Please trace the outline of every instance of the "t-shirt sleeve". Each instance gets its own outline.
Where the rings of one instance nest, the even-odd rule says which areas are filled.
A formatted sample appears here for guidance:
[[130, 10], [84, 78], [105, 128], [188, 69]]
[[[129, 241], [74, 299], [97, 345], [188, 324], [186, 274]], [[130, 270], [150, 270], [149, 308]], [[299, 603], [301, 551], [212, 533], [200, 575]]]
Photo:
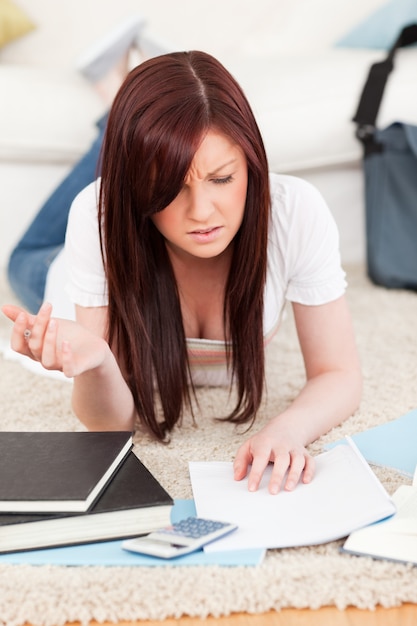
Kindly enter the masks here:
[[81, 191], [74, 200], [70, 209], [65, 242], [65, 249], [68, 277], [67, 292], [72, 302], [81, 306], [88, 307], [104, 306], [108, 304], [108, 292], [100, 246], [98, 223], [98, 198], [99, 188], [96, 181]]
[[278, 271], [282, 273], [285, 294], [285, 298], [290, 301], [308, 305], [319, 305], [336, 299], [342, 295], [346, 288], [345, 272], [342, 270], [339, 246], [339, 233], [333, 217], [325, 201], [317, 189], [308, 182], [294, 177], [284, 176], [281, 183], [275, 185], [272, 194], [272, 236], [275, 241], [275, 261]]

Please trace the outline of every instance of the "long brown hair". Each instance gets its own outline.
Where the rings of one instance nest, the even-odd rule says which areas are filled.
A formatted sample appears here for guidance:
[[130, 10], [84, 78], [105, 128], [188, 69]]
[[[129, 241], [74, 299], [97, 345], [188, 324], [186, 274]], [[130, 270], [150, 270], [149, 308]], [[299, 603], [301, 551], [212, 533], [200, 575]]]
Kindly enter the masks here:
[[[194, 51], [172, 53], [148, 60], [131, 71], [118, 93], [109, 115], [102, 157], [102, 175], [99, 206], [100, 233], [109, 293], [109, 343], [115, 348], [124, 375], [131, 390], [140, 420], [162, 441], [180, 418], [184, 405], [191, 406], [189, 364], [177, 286], [163, 238], [149, 217], [166, 207], [178, 195], [197, 149], [209, 129], [220, 131], [241, 147], [247, 160], [248, 172], [247, 196], [243, 221], [234, 241], [233, 256], [225, 292], [224, 319], [232, 343], [227, 355], [233, 378], [237, 383], [237, 405], [227, 419], [239, 424], [253, 420], [261, 402], [264, 380], [263, 305], [270, 198], [267, 161], [263, 142], [251, 108], [240, 86], [220, 62], [206, 53]], [[159, 392], [163, 418], [158, 418], [155, 402], [155, 381]]]

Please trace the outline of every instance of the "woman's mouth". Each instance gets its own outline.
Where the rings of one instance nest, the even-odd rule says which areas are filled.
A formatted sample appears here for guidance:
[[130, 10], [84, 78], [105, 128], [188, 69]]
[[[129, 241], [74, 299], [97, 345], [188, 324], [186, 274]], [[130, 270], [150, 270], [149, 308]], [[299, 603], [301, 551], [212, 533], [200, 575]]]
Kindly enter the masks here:
[[201, 229], [197, 229], [189, 232], [190, 237], [195, 241], [199, 243], [209, 243], [215, 240], [219, 234], [221, 230], [221, 226], [216, 226], [208, 228]]

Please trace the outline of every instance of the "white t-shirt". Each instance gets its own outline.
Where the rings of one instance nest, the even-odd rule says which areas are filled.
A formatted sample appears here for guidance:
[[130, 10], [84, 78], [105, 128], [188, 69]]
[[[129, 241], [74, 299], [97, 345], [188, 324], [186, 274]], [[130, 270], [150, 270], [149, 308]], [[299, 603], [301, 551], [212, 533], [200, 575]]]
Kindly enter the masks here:
[[[335, 300], [343, 294], [346, 287], [345, 274], [341, 266], [338, 231], [332, 215], [319, 192], [310, 184], [298, 178], [284, 175], [270, 174], [270, 182], [272, 205], [268, 244], [268, 258], [263, 320], [265, 343], [271, 338], [278, 328], [286, 301], [296, 302], [308, 305], [319, 305]], [[67, 290], [72, 301], [76, 304], [87, 307], [104, 306], [108, 303], [107, 286], [100, 249], [97, 213], [98, 184], [93, 182], [77, 196], [72, 205], [68, 221], [65, 250], [69, 280]], [[190, 338], [187, 341], [193, 381], [195, 385], [221, 385], [230, 383], [226, 369], [224, 342]]]

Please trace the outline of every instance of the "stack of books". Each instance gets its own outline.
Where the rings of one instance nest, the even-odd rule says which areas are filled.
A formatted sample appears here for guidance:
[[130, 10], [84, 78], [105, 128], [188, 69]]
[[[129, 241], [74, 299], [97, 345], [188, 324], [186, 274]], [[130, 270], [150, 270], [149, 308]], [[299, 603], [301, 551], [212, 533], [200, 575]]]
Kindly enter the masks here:
[[173, 504], [172, 498], [132, 451], [132, 432], [0, 432], [0, 553], [93, 542], [137, 536], [168, 525]]

